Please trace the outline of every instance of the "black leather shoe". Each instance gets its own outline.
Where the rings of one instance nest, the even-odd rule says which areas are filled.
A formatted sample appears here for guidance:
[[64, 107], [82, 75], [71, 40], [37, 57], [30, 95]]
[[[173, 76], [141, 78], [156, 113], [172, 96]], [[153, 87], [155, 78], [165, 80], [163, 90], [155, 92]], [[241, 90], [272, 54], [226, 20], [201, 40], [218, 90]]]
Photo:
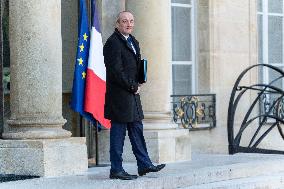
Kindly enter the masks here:
[[142, 176], [150, 172], [157, 172], [163, 169], [166, 165], [165, 164], [161, 164], [156, 166], [151, 166], [142, 170], [139, 170], [138, 172], [139, 176]]
[[110, 179], [115, 179], [128, 180], [132, 180], [137, 179], [138, 176], [136, 175], [131, 175], [124, 171], [119, 171], [121, 172], [113, 173], [111, 172], [109, 176]]

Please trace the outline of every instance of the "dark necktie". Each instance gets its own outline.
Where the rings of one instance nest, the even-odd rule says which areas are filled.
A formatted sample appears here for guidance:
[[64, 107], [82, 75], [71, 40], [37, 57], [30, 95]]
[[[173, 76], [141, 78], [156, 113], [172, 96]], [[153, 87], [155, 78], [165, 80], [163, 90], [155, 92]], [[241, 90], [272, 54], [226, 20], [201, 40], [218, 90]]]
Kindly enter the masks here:
[[131, 45], [132, 45], [132, 40], [130, 36], [127, 38], [127, 42]]
[[130, 36], [127, 38], [127, 41], [130, 46], [136, 55], [136, 50], [134, 45]]

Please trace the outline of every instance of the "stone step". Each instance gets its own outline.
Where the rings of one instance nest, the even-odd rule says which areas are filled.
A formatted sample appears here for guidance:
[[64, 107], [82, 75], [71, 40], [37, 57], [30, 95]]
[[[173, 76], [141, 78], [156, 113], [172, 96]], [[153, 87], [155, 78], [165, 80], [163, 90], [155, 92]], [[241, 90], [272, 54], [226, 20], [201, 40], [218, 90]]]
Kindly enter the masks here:
[[[108, 179], [109, 173], [109, 167], [100, 167], [90, 168], [88, 172], [81, 175], [49, 178], [45, 177], [37, 179], [4, 183], [0, 183], [0, 188], [3, 189], [17, 188], [22, 189], [47, 189], [51, 188], [70, 189], [89, 189], [93, 188], [106, 189], [163, 189], [190, 188], [198, 187], [202, 188], [206, 186], [217, 189], [226, 188], [231, 182], [232, 188], [253, 188], [255, 184], [259, 182], [259, 189], [269, 181], [272, 180], [276, 189], [278, 184], [280, 188], [282, 180], [284, 180], [282, 173], [284, 173], [284, 155], [246, 154], [238, 154], [233, 156], [227, 155], [193, 155], [193, 161], [167, 164], [165, 169], [158, 173], [151, 173], [132, 181], [112, 180]], [[137, 168], [135, 163], [125, 164], [124, 168], [131, 174], [137, 173]], [[271, 175], [266, 179], [262, 179], [263, 175]], [[278, 177], [273, 178], [273, 175], [278, 175]], [[242, 183], [248, 184], [243, 186]], [[252, 181], [255, 179], [259, 181]], [[257, 188], [258, 184], [254, 187]]]
[[180, 188], [181, 189], [283, 189], [284, 187], [284, 172], [281, 172], [283, 173], [264, 175], [258, 176], [245, 178], [229, 180], [225, 181], [216, 182], [198, 185], [188, 187]]

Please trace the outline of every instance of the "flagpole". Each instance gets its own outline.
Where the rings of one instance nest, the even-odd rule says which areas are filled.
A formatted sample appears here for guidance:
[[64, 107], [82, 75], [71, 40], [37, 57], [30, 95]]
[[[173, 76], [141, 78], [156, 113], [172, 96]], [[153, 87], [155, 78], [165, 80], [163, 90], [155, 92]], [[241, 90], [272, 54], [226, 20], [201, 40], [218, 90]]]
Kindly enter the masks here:
[[[96, 119], [95, 124], [95, 158], [96, 164], [94, 165], [99, 166], [99, 149], [98, 145], [99, 147], [98, 142], [98, 122]], [[94, 15], [93, 12], [93, 5], [92, 0], [90, 0], [90, 28], [92, 28], [93, 18], [94, 20], [93, 15]], [[93, 136], [92, 137], [93, 139]]]
[[[89, 150], [90, 148], [89, 153], [89, 157], [90, 159], [93, 158], [93, 152], [92, 154], [93, 150], [92, 151], [93, 143], [93, 127], [95, 123], [95, 127], [97, 125], [97, 121], [93, 124], [94, 123], [89, 122]], [[90, 32], [92, 28], [92, 5], [93, 7], [92, 2], [92, 0], [88, 0], [87, 2], [88, 6], [88, 10], [89, 24]], [[99, 159], [95, 158], [95, 165], [90, 163], [89, 162], [89, 167], [93, 167], [98, 165], [98, 160]], [[96, 158], [97, 156], [97, 138], [96, 141], [96, 145], [95, 143], [96, 151]]]
[[88, 137], [89, 139], [88, 142], [89, 140], [88, 144], [89, 148], [88, 157], [89, 159], [93, 158], [93, 124], [92, 122], [88, 122], [89, 126], [88, 129], [89, 127]]
[[99, 164], [99, 149], [98, 145], [99, 147], [98, 142], [98, 121], [96, 121], [95, 124], [96, 129], [95, 132], [95, 138], [96, 146], [95, 144], [96, 150], [95, 154], [96, 152], [96, 166], [100, 165]]
[[[92, 151], [93, 144], [93, 124], [90, 120], [88, 123], [88, 150], [89, 148], [88, 153], [88, 159], [92, 159], [93, 157], [93, 152], [92, 154], [93, 150]], [[91, 14], [92, 8], [92, 4], [91, 0], [87, 0], [87, 6], [89, 22], [88, 24], [90, 32], [91, 32], [91, 27], [92, 27], [91, 23], [92, 13]], [[94, 166], [90, 161], [89, 163], [89, 167], [93, 167]]]
[[[95, 154], [96, 152], [95, 157], [95, 162], [96, 160], [95, 166], [99, 166], [99, 156], [98, 141], [98, 121], [96, 120], [94, 124], [95, 124]], [[92, 29], [93, 17], [93, 4], [92, 0], [89, 0], [90, 6], [90, 20], [89, 18], [90, 24], [90, 30]], [[92, 138], [93, 140], [93, 136], [92, 134]]]
[[[95, 154], [96, 152], [95, 156], [96, 166], [99, 166], [99, 155], [98, 140], [98, 122], [96, 119], [95, 124]], [[92, 28], [93, 18], [94, 20], [93, 15], [94, 15], [93, 12], [93, 2], [94, 1], [90, 0], [90, 28]]]
[[83, 129], [84, 131], [83, 126], [83, 118], [80, 114], [80, 123], [78, 124], [80, 124], [79, 128], [80, 126], [80, 137], [84, 137], [84, 135], [83, 131], [84, 133]]

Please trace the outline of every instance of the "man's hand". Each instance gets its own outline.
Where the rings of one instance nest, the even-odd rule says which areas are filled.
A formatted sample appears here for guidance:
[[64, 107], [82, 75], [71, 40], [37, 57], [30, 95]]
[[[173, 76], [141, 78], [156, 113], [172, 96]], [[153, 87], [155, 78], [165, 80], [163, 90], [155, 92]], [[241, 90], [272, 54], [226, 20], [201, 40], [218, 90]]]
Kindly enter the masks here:
[[135, 94], [139, 94], [141, 87], [140, 89], [140, 85], [139, 84], [137, 91], [136, 90]]

